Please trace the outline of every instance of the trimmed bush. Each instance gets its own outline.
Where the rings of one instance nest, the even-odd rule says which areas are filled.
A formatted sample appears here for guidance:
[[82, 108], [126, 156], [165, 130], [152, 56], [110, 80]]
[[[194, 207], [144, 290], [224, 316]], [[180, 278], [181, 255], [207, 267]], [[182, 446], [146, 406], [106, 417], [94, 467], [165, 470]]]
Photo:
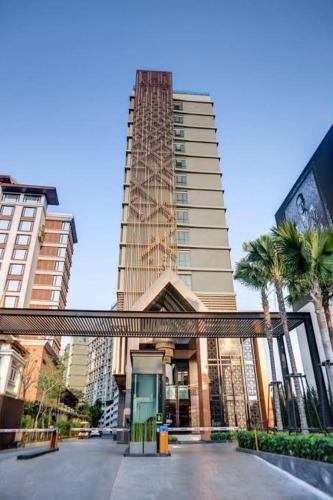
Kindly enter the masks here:
[[[332, 435], [310, 434], [311, 435], [266, 432], [257, 432], [259, 450], [268, 452], [320, 461], [328, 463], [333, 463], [333, 440]], [[255, 449], [254, 433], [250, 431], [240, 431], [238, 434], [238, 443], [240, 448]]]
[[213, 432], [211, 435], [211, 440], [214, 441], [231, 441], [232, 439], [232, 433], [230, 432]]

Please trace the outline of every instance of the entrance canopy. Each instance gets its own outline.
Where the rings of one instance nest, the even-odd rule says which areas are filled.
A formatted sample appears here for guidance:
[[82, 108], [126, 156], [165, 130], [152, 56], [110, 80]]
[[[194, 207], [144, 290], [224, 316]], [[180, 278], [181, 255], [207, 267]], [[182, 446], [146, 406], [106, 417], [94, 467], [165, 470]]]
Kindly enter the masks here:
[[[61, 310], [1, 308], [0, 313], [0, 330], [3, 334], [24, 335], [103, 337], [142, 337], [165, 338], [175, 337], [192, 338], [209, 337], [244, 338], [265, 337], [264, 321], [263, 312], [154, 312], [120, 311]], [[308, 320], [310, 313], [302, 312], [289, 312], [288, 317], [289, 332]], [[271, 313], [273, 332], [275, 338], [283, 334], [282, 326], [279, 313]]]

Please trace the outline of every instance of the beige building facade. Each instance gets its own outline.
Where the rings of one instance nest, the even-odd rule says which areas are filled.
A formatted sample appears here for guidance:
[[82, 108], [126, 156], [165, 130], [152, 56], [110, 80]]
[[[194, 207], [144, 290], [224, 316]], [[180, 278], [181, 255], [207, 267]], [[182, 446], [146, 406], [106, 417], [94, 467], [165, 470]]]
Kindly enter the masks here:
[[[172, 73], [155, 71], [137, 71], [135, 87], [130, 98], [118, 279], [118, 310], [190, 311], [219, 311], [236, 309], [224, 198], [214, 112], [214, 104], [209, 94], [187, 91], [173, 91]], [[114, 341], [113, 372], [119, 393], [119, 425], [131, 421], [132, 389], [131, 352], [139, 350], [155, 350], [164, 352], [164, 417], [174, 426], [247, 425], [249, 419], [260, 416], [258, 382], [251, 340], [246, 340], [242, 345], [239, 339], [160, 339], [127, 339], [119, 337]]]
[[84, 395], [86, 394], [87, 378], [88, 349], [88, 339], [85, 337], [72, 337], [70, 343], [66, 346], [65, 357], [66, 368], [65, 371], [65, 384], [68, 389], [80, 391]]

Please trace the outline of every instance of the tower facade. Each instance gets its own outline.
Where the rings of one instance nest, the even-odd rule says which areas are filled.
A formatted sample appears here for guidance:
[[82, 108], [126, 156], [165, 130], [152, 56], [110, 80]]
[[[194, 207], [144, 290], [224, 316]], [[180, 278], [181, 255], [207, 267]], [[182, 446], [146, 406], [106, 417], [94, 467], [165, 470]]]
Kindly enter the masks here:
[[[221, 174], [213, 102], [209, 94], [189, 91], [174, 91], [171, 72], [137, 71], [135, 87], [130, 97], [123, 206], [122, 212], [118, 286], [118, 309], [170, 311], [202, 310], [219, 311], [236, 309], [223, 190], [221, 183]], [[166, 378], [164, 411], [172, 425], [237, 425], [244, 427], [247, 421], [250, 384], [246, 383], [243, 349], [239, 339], [184, 339], [133, 339], [117, 338], [114, 343], [113, 374], [119, 390], [119, 400], [123, 394], [118, 423], [124, 424], [131, 413], [131, 351], [141, 349], [163, 350]], [[245, 368], [253, 383], [252, 397], [257, 399], [256, 373], [252, 353]], [[250, 341], [246, 350], [252, 352]]]

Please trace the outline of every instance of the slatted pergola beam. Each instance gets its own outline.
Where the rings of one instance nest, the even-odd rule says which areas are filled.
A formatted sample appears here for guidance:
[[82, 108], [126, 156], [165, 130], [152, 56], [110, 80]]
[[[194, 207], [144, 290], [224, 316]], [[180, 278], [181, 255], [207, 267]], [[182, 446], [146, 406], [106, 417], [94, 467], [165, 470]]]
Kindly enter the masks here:
[[[264, 320], [263, 313], [250, 311], [222, 312], [154, 312], [120, 311], [67, 310], [27, 309], [1, 308], [0, 313], [0, 332], [4, 334], [19, 335], [105, 337], [123, 337], [184, 338], [216, 337], [233, 338], [246, 338], [265, 337]], [[303, 312], [292, 312], [287, 314], [289, 331], [299, 326], [308, 319], [309, 313]], [[277, 337], [283, 334], [279, 313], [273, 312], [271, 316], [274, 336]]]

